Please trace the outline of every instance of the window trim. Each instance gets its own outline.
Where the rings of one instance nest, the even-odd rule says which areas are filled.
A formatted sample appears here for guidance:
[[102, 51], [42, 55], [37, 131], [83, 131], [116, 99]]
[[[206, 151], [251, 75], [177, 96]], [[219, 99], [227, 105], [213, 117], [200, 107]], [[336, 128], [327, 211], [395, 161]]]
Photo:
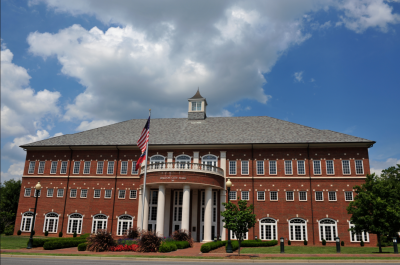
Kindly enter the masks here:
[[[322, 175], [322, 171], [321, 160], [313, 160], [313, 175]], [[319, 162], [319, 172], [320, 172], [319, 174], [315, 173], [315, 168], [316, 170], [315, 163], [315, 162]]]
[[[277, 175], [277, 170], [278, 172], [277, 167], [277, 161], [275, 160], [269, 160], [269, 164], [268, 162], [269, 166], [269, 175]], [[274, 163], [275, 165], [275, 173], [271, 173], [271, 163]]]
[[[54, 188], [48, 188], [47, 190], [46, 197], [53, 197], [54, 195]], [[53, 191], [51, 196], [49, 196], [49, 191], [52, 190]]]
[[[241, 191], [241, 200], [248, 201], [250, 200], [250, 192], [248, 191]], [[247, 199], [243, 199], [243, 194], [246, 193], [247, 193], [248, 199], [246, 200]]]
[[[121, 161], [121, 164], [120, 175], [127, 175], [128, 173], [128, 161]], [[123, 168], [123, 164], [126, 163], [126, 172], [124, 173], [122, 172]]]
[[[51, 163], [50, 174], [56, 174], [57, 173], [58, 161], [51, 161]], [[52, 173], [53, 170], [53, 166], [55, 162], [55, 169], [54, 173]]]
[[[46, 214], [45, 213], [45, 217], [43, 225], [43, 232], [46, 232], [46, 228], [48, 229], [50, 221], [46, 222], [46, 220], [57, 220], [55, 227], [55, 231], [54, 232], [52, 231], [47, 230], [49, 234], [50, 233], [55, 234], [58, 232], [59, 218], [59, 214], [58, 214], [54, 212], [50, 212]], [[58, 216], [56, 217], [48, 217], [50, 216], [47, 216], [51, 214], [55, 214]]]
[[[337, 201], [337, 192], [335, 191], [328, 191], [328, 201]], [[332, 192], [336, 193], [335, 194], [335, 200], [331, 200], [329, 194]]]
[[[70, 198], [77, 198], [77, 189], [71, 189], [70, 191]], [[72, 197], [71, 194], [72, 196], [72, 191], [75, 190], [75, 197]]]
[[[354, 160], [355, 165], [355, 169], [356, 175], [364, 175], [364, 169], [363, 160], [357, 159], [359, 160]], [[362, 173], [357, 173], [357, 161], [360, 161], [361, 163], [361, 165]]]
[[[126, 190], [125, 189], [121, 189], [119, 190], [118, 191], [118, 199], [125, 199], [126, 197]], [[121, 195], [121, 191], [125, 192], [122, 194], [124, 194], [123, 198], [119, 195]]]
[[[315, 191], [315, 201], [320, 201], [318, 202], [324, 201], [324, 192], [322, 191]], [[322, 200], [317, 200], [316, 192], [317, 194], [317, 192], [321, 192], [322, 196]]]
[[[287, 191], [285, 192], [286, 194], [286, 201], [295, 201], [294, 196], [295, 198], [294, 191]], [[292, 193], [293, 197], [293, 199], [292, 200], [288, 200], [288, 193]]]
[[[237, 175], [237, 161], [235, 160], [229, 160], [228, 167], [229, 176], [230, 175]], [[234, 173], [231, 172], [231, 163], [234, 164]]]
[[[354, 201], [354, 196], [353, 191], [344, 191], [345, 202], [346, 201]], [[352, 199], [351, 200], [347, 200], [346, 192], [347, 193], [351, 193]]]
[[[107, 166], [107, 175], [113, 175], [115, 170], [115, 161], [108, 161]], [[112, 171], [113, 172], [109, 173], [110, 166], [110, 163], [112, 163]]]
[[[31, 188], [25, 188], [24, 193], [24, 197], [31, 197]], [[29, 195], [27, 195], [27, 191], [29, 191]]]
[[[238, 197], [237, 196], [237, 191], [231, 191], [233, 190], [229, 191], [228, 195], [229, 197], [229, 201], [236, 201]], [[230, 194], [231, 193], [235, 193], [235, 199], [231, 199]]]
[[104, 214], [101, 213], [93, 215], [92, 220], [91, 234], [92, 233], [96, 233], [98, 229], [97, 226], [95, 228], [94, 223], [95, 225], [95, 217], [100, 216], [104, 216], [107, 218], [105, 219], [96, 219], [97, 220], [102, 220], [100, 221], [105, 222], [105, 230], [107, 230], [108, 224], [108, 222], [109, 216], [108, 216]]
[[[306, 171], [305, 167], [306, 169], [305, 164], [305, 160], [297, 160], [297, 174], [300, 175], [306, 175]], [[299, 170], [300, 166], [299, 168], [299, 162], [303, 162], [303, 169], [304, 173], [300, 173]]]
[[[73, 171], [73, 175], [74, 174], [76, 175], [80, 173], [80, 161], [74, 161]], [[78, 162], [79, 166], [78, 171], [76, 174], [75, 171], [76, 165]]]
[[[94, 189], [93, 198], [98, 199], [102, 198], [101, 197], [101, 189]], [[99, 195], [97, 198], [96, 195], [96, 191], [99, 191]]]
[[[322, 238], [326, 240], [326, 242], [335, 242], [335, 237], [337, 237], [338, 236], [338, 232], [337, 221], [331, 218], [324, 218], [320, 220], [318, 220], [318, 222], [319, 242], [322, 242], [321, 237], [321, 226], [332, 226], [334, 227], [336, 231], [335, 232], [335, 236], [332, 233], [332, 240], [327, 240], [326, 238]], [[322, 221], [325, 220], [331, 220], [335, 222], [335, 224], [321, 224], [321, 220]], [[325, 234], [325, 229], [323, 229], [323, 230]], [[332, 229], [331, 232], [333, 232]]]
[[[72, 219], [76, 219], [78, 221], [77, 230], [76, 234], [80, 234], [82, 233], [83, 223], [84, 215], [83, 215], [79, 213], [73, 213], [68, 215], [67, 230], [67, 234], [74, 234], [74, 232], [72, 232], [73, 222], [71, 224], [70, 220]], [[73, 214], [78, 214], [82, 216], [81, 218], [71, 218], [71, 215], [75, 215]], [[78, 222], [81, 221], [80, 223]], [[79, 226], [80, 224], [80, 228]]]
[[[112, 199], [112, 193], [113, 189], [109, 189], [105, 189], [104, 198], [107, 199]], [[107, 193], [107, 190], [108, 190], [112, 191], [110, 193], [110, 197], [106, 197]]]
[[[335, 165], [334, 160], [327, 160], [325, 161], [326, 167], [326, 174], [329, 175], [335, 175]], [[328, 161], [332, 161], [332, 167], [333, 173], [328, 173]]]
[[[275, 219], [270, 217], [267, 217], [259, 219], [259, 239], [264, 240], [278, 240], [278, 221]], [[271, 239], [267, 239], [265, 235], [265, 238], [263, 238], [261, 233], [262, 229], [261, 226], [272, 226], [271, 228]], [[265, 219], [270, 219], [274, 221], [276, 222], [274, 223], [262, 223], [262, 220], [267, 220]], [[276, 238], [273, 238], [273, 229], [272, 227], [275, 227], [275, 234]], [[264, 234], [266, 235], [266, 233]]]
[[[68, 161], [61, 161], [60, 172], [60, 174], [67, 174], [68, 166]], [[63, 164], [65, 163], [66, 164], [65, 168], [65, 172], [62, 172], [63, 168]]]
[[[265, 191], [257, 191], [257, 201], [265, 201]], [[258, 195], [259, 193], [263, 193], [263, 195], [264, 199], [262, 200], [260, 200]]]
[[[247, 160], [242, 160], [241, 163], [241, 175], [249, 175], [249, 161]], [[244, 162], [247, 163], [247, 173], [244, 173], [243, 171], [243, 167], [244, 169], [243, 164]]]
[[[23, 232], [31, 232], [32, 228], [33, 217], [34, 213], [30, 211], [28, 211], [23, 213], [22, 212], [22, 216], [20, 226], [20, 230]], [[26, 219], [30, 219], [30, 225], [29, 230], [25, 230]], [[30, 213], [33, 215], [26, 216], [24, 215], [28, 213]], [[25, 218], [25, 223], [24, 221]], [[36, 226], [36, 221], [35, 224]], [[34, 227], [33, 228], [34, 230]]]
[[[138, 194], [137, 190], [130, 190], [129, 195], [129, 199], [137, 199], [137, 192]], [[135, 196], [133, 197], [131, 196], [133, 191], [135, 191]]]
[[[369, 241], [363, 241], [369, 243], [370, 241], [369, 233], [367, 231], [363, 231], [362, 233], [361, 231], [362, 239], [362, 240], [365, 239], [365, 232], [368, 240]], [[350, 235], [350, 242], [355, 243], [361, 242], [362, 241], [353, 240], [352, 233], [354, 233], [356, 237], [356, 233], [351, 231], [349, 231]], [[355, 225], [350, 222], [347, 222], [349, 223], [349, 228], [355, 227], [353, 226]]]
[[[256, 160], [256, 175], [265, 175], [265, 165], [264, 160]], [[259, 173], [258, 168], [258, 164], [261, 163], [262, 165], [262, 173]]]
[[[46, 161], [39, 161], [39, 164], [37, 174], [44, 174], [46, 163]], [[44, 171], [40, 172], [41, 168], [41, 164], [43, 164], [43, 168], [41, 169]]]
[[[64, 189], [62, 188], [58, 189], [57, 190], [57, 198], [63, 198], [64, 194]], [[62, 190], [62, 196], [59, 196], [59, 190]]]
[[[343, 175], [351, 175], [351, 169], [350, 160], [342, 160], [342, 171]], [[344, 173], [344, 163], [345, 161], [349, 161], [348, 162], [349, 173]]]
[[[285, 160], [284, 163], [285, 175], [293, 175], [293, 165], [292, 160]], [[287, 173], [286, 166], [287, 162], [290, 162], [291, 173]]]
[[[90, 174], [91, 162], [92, 161], [83, 161], [84, 163], [83, 174], [87, 175]], [[88, 171], [89, 172], [85, 173], [85, 170], [87, 170], [88, 169]], [[89, 167], [88, 165], [88, 168], [86, 166], [88, 162]]]
[[[82, 189], [81, 188], [80, 197], [81, 198], [87, 198], [88, 196], [88, 189]], [[84, 197], [82, 196], [82, 192], [85, 190], [86, 190], [86, 196]]]
[[[308, 197], [307, 193], [309, 193], [307, 191], [299, 191], [298, 193], [299, 197], [299, 201], [308, 201]], [[303, 192], [304, 192], [306, 197], [306, 199], [304, 200], [302, 200], [300, 194]]]
[[[29, 161], [28, 174], [34, 174], [36, 165], [36, 161]], [[33, 164], [33, 167], [30, 166]], [[32, 172], [31, 170], [32, 168]]]
[[[104, 173], [104, 161], [97, 161], [96, 171], [96, 175], [100, 175]], [[99, 174], [99, 164], [102, 164], [101, 171]]]
[[[308, 223], [306, 219], [299, 217], [294, 217], [296, 218], [289, 219], [288, 222], [288, 232], [289, 234], [288, 239], [292, 241], [295, 241], [300, 242], [306, 240], [308, 241]], [[293, 240], [291, 237], [291, 226], [295, 226], [297, 224], [301, 226], [301, 240], [296, 240], [295, 237], [295, 230], [293, 230], [294, 234], [293, 235]], [[292, 220], [296, 220], [294, 219], [299, 219], [304, 221], [306, 223], [291, 223]], [[307, 238], [302, 238], [304, 237], [303, 226], [305, 227], [305, 237]]]
[[[116, 235], [119, 236], [125, 236], [126, 233], [123, 233], [122, 230], [122, 222], [128, 222], [127, 229], [128, 230], [133, 227], [133, 216], [127, 214], [123, 214], [119, 216], [118, 215], [117, 228]], [[123, 216], [127, 216], [131, 218], [130, 220], [124, 219], [120, 219], [121, 217], [125, 217]], [[120, 227], [120, 223], [121, 221], [121, 225]]]
[[138, 175], [139, 171], [138, 169], [137, 171], [135, 170], [137, 163], [137, 161], [132, 161], [132, 166], [131, 175]]
[[[278, 195], [278, 191], [270, 191], [270, 201], [278, 201], [279, 199]], [[276, 192], [276, 195], [277, 199], [276, 200], [272, 200], [272, 193], [275, 192]]]

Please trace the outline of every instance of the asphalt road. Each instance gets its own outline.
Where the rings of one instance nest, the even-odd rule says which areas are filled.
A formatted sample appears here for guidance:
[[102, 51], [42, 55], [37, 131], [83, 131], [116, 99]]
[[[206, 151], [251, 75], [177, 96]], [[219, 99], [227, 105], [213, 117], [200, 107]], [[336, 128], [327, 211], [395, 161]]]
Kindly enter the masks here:
[[[133, 264], [138, 265], [161, 264], [169, 264], [173, 265], [182, 264], [212, 264], [227, 265], [238, 264], [242, 265], [251, 264], [265, 264], [276, 265], [284, 263], [301, 264], [311, 264], [307, 262], [301, 263], [291, 260], [276, 262], [272, 261], [273, 262], [258, 263], [248, 262], [236, 260], [237, 261], [229, 261], [217, 262], [193, 260], [194, 261], [167, 261], [163, 260], [159, 261], [154, 260], [148, 261], [124, 260], [95, 260], [73, 259], [72, 257], [68, 259], [62, 258], [51, 257], [47, 258], [42, 258], [28, 257], [24, 258], [14, 257], [1, 257], [1, 265], [14, 265], [25, 264], [40, 265], [82, 265], [109, 264], [115, 265], [120, 264]], [[332, 262], [326, 261], [317, 262], [319, 261], [312, 261], [312, 264], [319, 265], [333, 264], [348, 265], [356, 263], [361, 264], [365, 264], [364, 262], [355, 260], [353, 260], [348, 263], [345, 261]], [[368, 264], [381, 264], [396, 265], [400, 264], [400, 260], [398, 261], [393, 261], [387, 260], [383, 263], [379, 262], [368, 262]]]

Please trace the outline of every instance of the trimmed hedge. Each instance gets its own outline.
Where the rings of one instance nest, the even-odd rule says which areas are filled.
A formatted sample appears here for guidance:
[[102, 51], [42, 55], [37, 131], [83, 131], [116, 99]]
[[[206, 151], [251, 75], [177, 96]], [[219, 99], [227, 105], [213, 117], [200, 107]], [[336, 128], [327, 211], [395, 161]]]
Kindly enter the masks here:
[[84, 243], [86, 242], [86, 238], [75, 238], [69, 239], [71, 238], [67, 238], [65, 239], [60, 239], [50, 240], [44, 243], [43, 247], [45, 250], [49, 250], [65, 248], [72, 247], [77, 247], [79, 244]]
[[178, 249], [182, 249], [189, 248], [190, 246], [189, 242], [185, 241], [174, 241], [173, 243], [176, 245]]
[[[32, 245], [32, 247], [43, 247], [43, 246], [46, 242], [50, 240], [55, 240], [52, 238], [33, 238]], [[29, 243], [29, 239], [27, 243], [27, 244]]]
[[80, 243], [77, 247], [79, 252], [80, 251], [86, 251], [88, 243], [84, 242], [86, 243]]
[[[274, 246], [278, 244], [277, 240], [268, 241], [254, 240], [243, 240], [241, 243], [241, 247], [265, 247]], [[201, 252], [203, 253], [207, 253], [212, 250], [216, 249], [223, 246], [227, 247], [227, 241], [218, 241], [216, 242], [212, 242], [206, 243], [201, 246]], [[232, 240], [231, 243], [234, 251], [238, 249], [239, 247], [239, 242], [236, 240]]]
[[208, 253], [210, 251], [226, 245], [227, 241], [218, 241], [216, 242], [211, 242], [203, 244], [200, 249], [202, 253]]
[[177, 242], [163, 242], [160, 246], [158, 250], [159, 252], [164, 253], [173, 251], [177, 250], [177, 245], [175, 243]]

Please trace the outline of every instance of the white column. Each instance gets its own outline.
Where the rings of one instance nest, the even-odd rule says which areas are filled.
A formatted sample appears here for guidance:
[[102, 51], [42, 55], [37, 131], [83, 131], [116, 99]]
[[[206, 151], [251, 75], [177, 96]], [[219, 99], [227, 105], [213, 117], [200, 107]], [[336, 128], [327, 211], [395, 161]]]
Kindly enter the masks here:
[[156, 227], [156, 231], [158, 234], [158, 236], [163, 237], [164, 235], [164, 220], [165, 200], [165, 186], [163, 185], [159, 185], [158, 197], [157, 208], [157, 216]]
[[[220, 200], [220, 211], [224, 211], [225, 209], [225, 207], [221, 204], [225, 202], [226, 202], [226, 151], [221, 151], [220, 154], [220, 160], [221, 166], [219, 166], [223, 169], [224, 173], [224, 190], [221, 191]], [[226, 229], [223, 227], [222, 216], [220, 216], [220, 228], [221, 240], [226, 240]]]
[[142, 226], [141, 227], [142, 221], [142, 211], [143, 207], [142, 202], [142, 189], [140, 188], [138, 192], [139, 193], [138, 208], [138, 212], [137, 216], [138, 216], [137, 222], [137, 226], [140, 230]]
[[149, 206], [150, 190], [147, 186], [146, 188], [145, 195], [144, 213], [143, 224], [143, 229], [147, 231], [148, 229]]
[[165, 196], [165, 210], [164, 227], [164, 234], [165, 236], [169, 236], [170, 234], [169, 230], [170, 224], [171, 206], [170, 208], [171, 198], [171, 189], [166, 189]]
[[190, 215], [189, 217], [190, 209], [190, 186], [188, 185], [184, 185], [183, 188], [183, 193], [182, 212], [182, 222], [181, 229], [190, 232], [189, 221]]
[[198, 229], [197, 227], [198, 219], [197, 215], [198, 203], [198, 190], [193, 190], [192, 203], [192, 227], [196, 227], [196, 231], [194, 234], [192, 229], [191, 231], [191, 235], [194, 241], [197, 241], [197, 233]]
[[207, 187], [206, 189], [205, 187], [205, 205], [204, 224], [204, 242], [211, 242], [212, 240], [211, 236], [212, 234], [212, 189], [211, 187]]

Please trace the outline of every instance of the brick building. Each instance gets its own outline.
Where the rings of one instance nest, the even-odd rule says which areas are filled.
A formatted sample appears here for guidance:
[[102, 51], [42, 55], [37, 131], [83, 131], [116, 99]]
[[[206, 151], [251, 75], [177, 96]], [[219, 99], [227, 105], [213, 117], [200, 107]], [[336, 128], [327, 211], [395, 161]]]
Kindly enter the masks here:
[[[27, 234], [31, 228], [35, 199], [33, 193], [35, 184], [40, 180], [42, 188], [38, 203], [35, 230], [37, 235], [49, 231], [49, 236], [57, 236], [60, 231], [67, 236], [105, 229], [121, 237], [129, 227], [134, 226], [155, 230], [161, 235], [167, 236], [177, 229], [190, 230], [195, 241], [209, 241], [218, 236], [227, 239], [227, 232], [222, 226], [220, 213], [228, 195], [231, 201], [237, 201], [239, 197], [254, 205], [257, 223], [248, 233], [247, 238], [269, 240], [282, 237], [296, 244], [303, 244], [304, 238], [311, 244], [319, 245], [323, 237], [331, 245], [336, 235], [348, 245], [357, 244], [361, 239], [367, 244], [376, 244], [376, 237], [367, 233], [351, 234], [348, 230], [350, 225], [346, 207], [355, 196], [353, 186], [362, 184], [369, 171], [368, 149], [376, 142], [328, 130], [320, 130], [268, 117], [207, 117], [206, 112], [207, 101], [198, 92], [189, 100], [188, 118], [151, 119], [143, 225], [142, 220], [142, 191], [144, 166], [139, 172], [135, 171], [136, 162], [141, 153], [136, 144], [146, 120], [131, 120], [74, 134], [55, 137], [21, 146], [27, 153], [15, 229]], [[225, 185], [228, 178], [233, 182], [230, 194], [226, 194]]]

